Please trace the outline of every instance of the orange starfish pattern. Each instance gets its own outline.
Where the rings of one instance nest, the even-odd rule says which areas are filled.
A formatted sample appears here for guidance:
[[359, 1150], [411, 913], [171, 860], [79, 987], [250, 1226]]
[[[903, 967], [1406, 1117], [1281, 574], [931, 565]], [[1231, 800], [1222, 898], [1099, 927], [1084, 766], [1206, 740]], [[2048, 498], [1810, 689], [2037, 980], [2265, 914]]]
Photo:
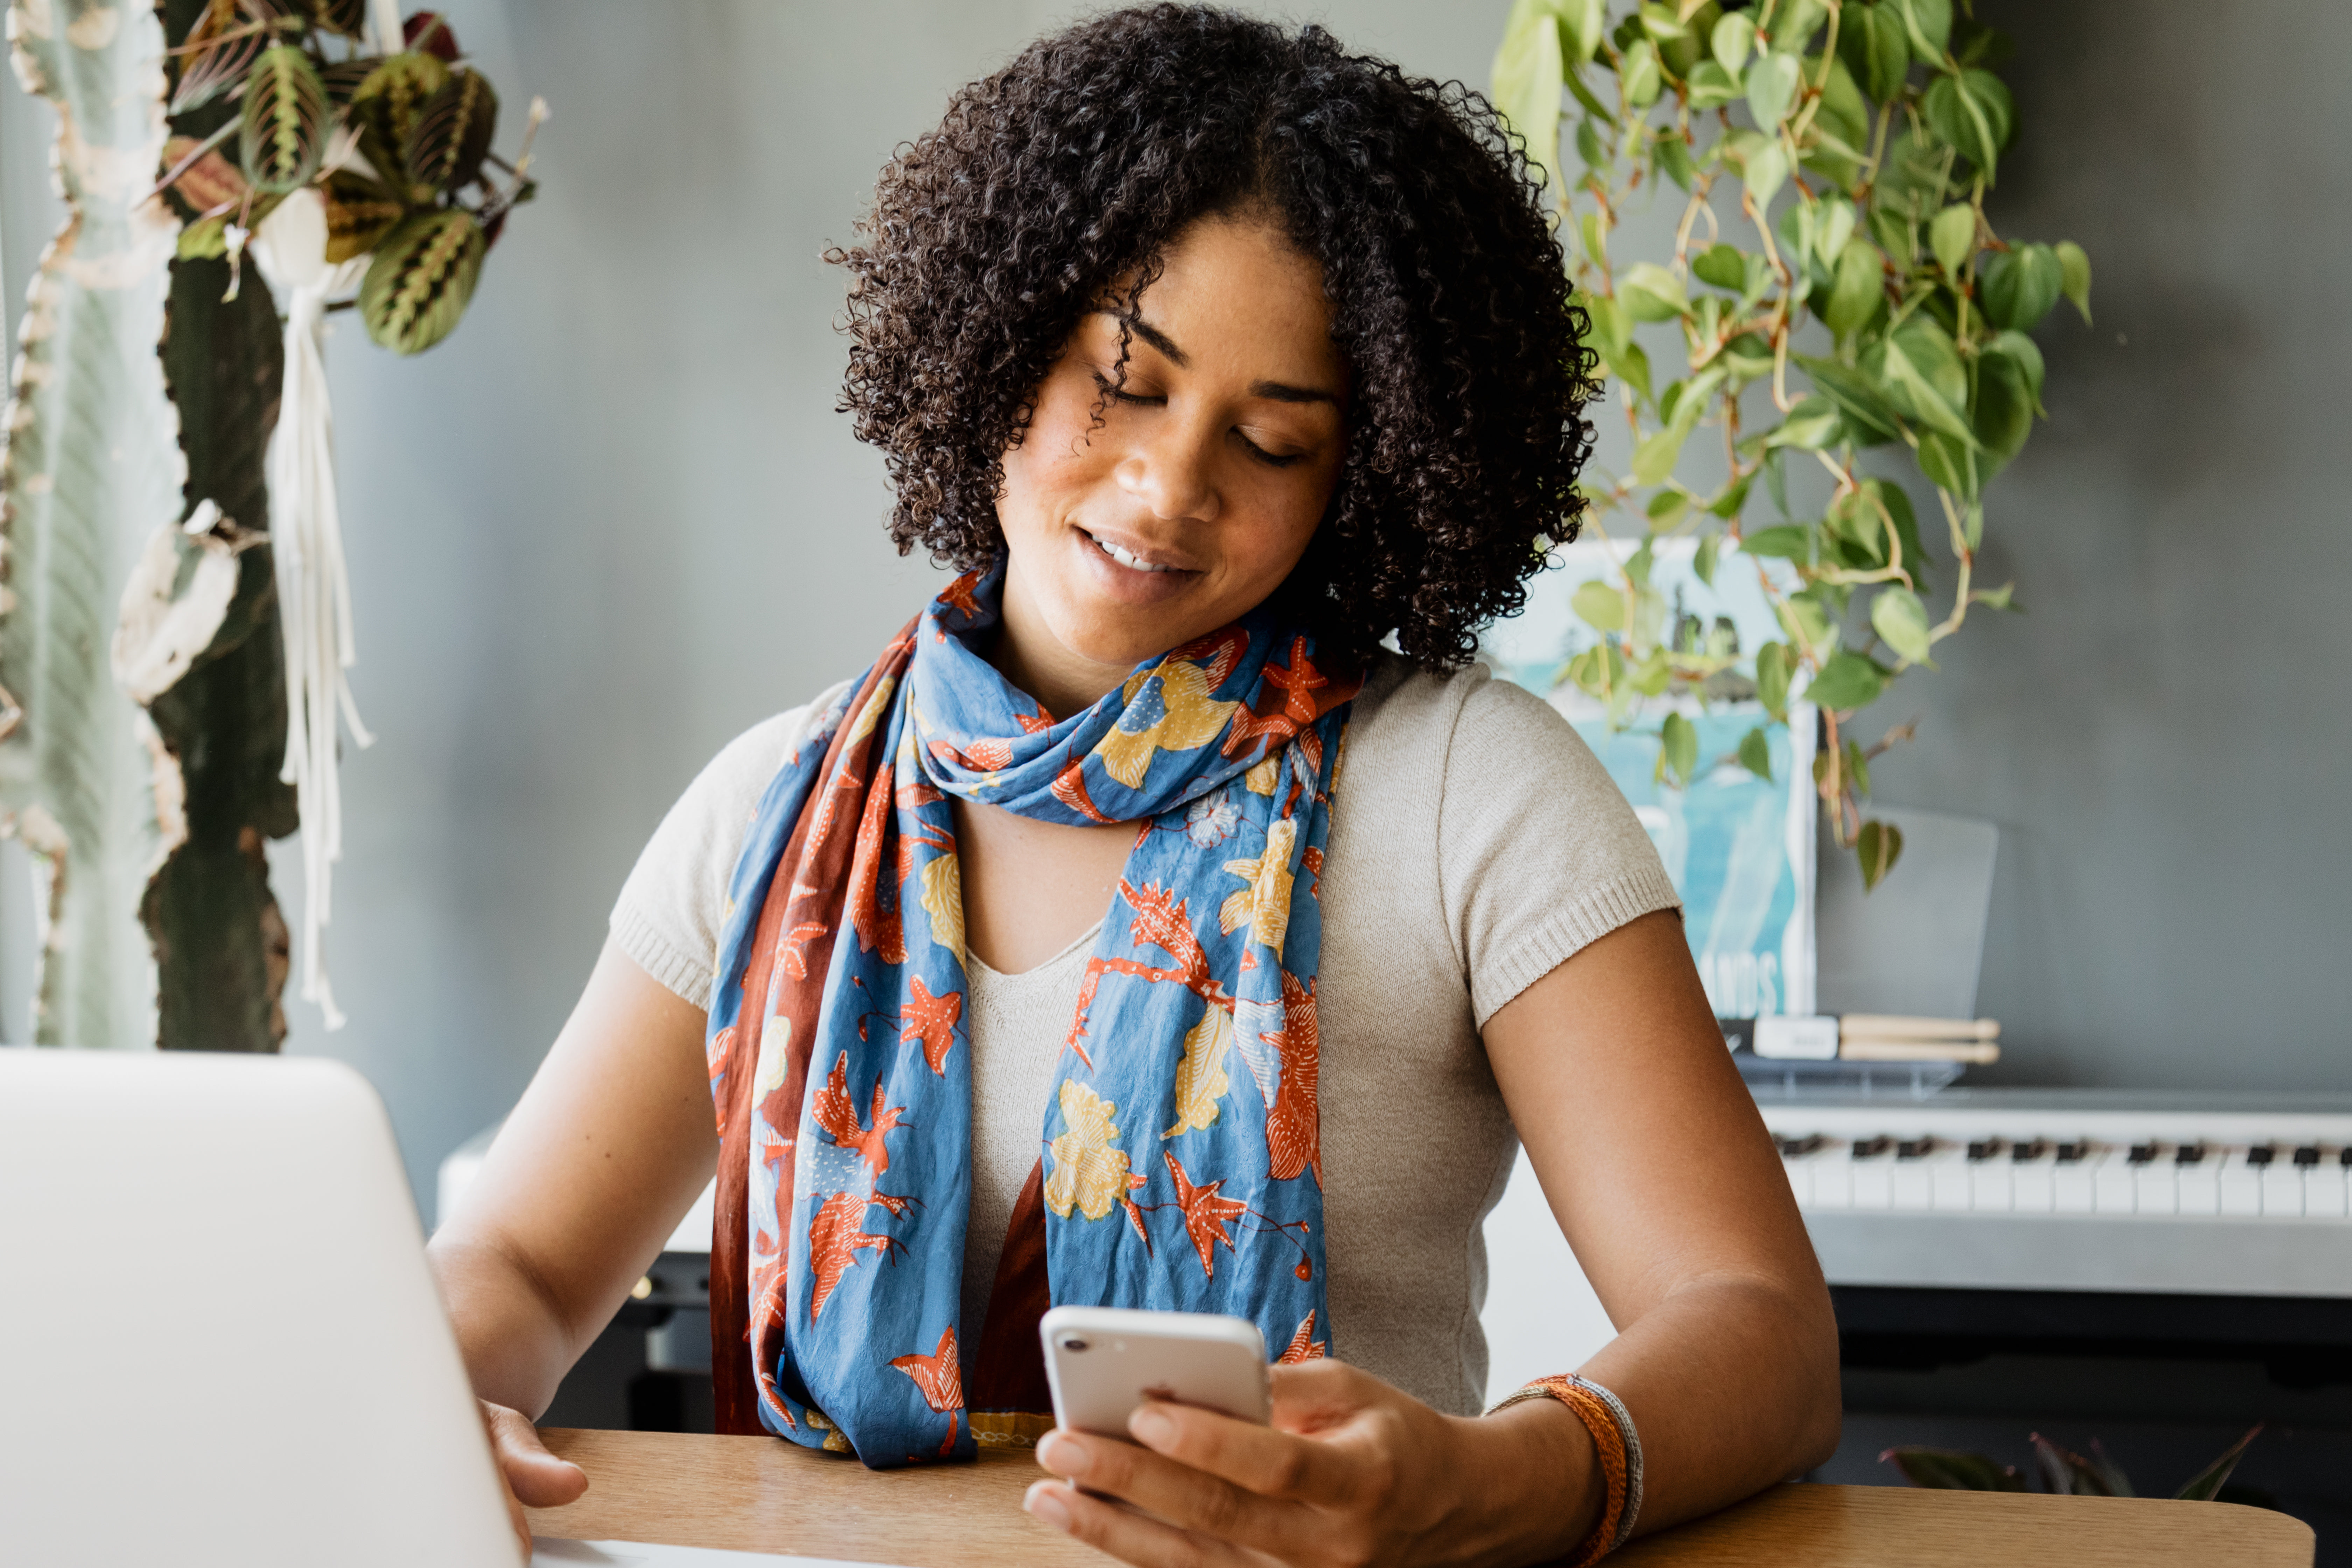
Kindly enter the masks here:
[[1176, 1184], [1178, 1203], [1206, 1277], [1213, 1278], [1213, 1247], [1221, 1241], [1229, 1252], [1234, 1251], [1234, 1240], [1225, 1226], [1248, 1210], [1247, 1204], [1220, 1195], [1223, 1179], [1198, 1185], [1192, 1183], [1172, 1152], [1163, 1149], [1163, 1156]]
[[[1306, 731], [1319, 716], [1325, 704], [1318, 701], [1311, 693], [1330, 685], [1329, 679], [1316, 669], [1307, 654], [1305, 637], [1294, 637], [1289, 667], [1267, 663], [1264, 669], [1264, 682], [1285, 692], [1281, 705], [1262, 713], [1245, 705], [1235, 710], [1223, 751], [1226, 757], [1243, 756], [1262, 735], [1269, 751]], [[1316, 759], [1319, 773], [1319, 746]]]
[[1328, 1342], [1312, 1340], [1317, 1312], [1311, 1308], [1298, 1326], [1287, 1346], [1276, 1359], [1276, 1364], [1295, 1364], [1326, 1357]]
[[962, 1016], [964, 993], [952, 991], [938, 997], [931, 994], [919, 976], [908, 976], [910, 997], [902, 1008], [900, 1043], [920, 1040], [926, 1063], [936, 1075], [944, 1076], [944, 1062], [954, 1043], [954, 1027]]
[[957, 1415], [962, 1411], [964, 1401], [953, 1325], [945, 1328], [936, 1351], [930, 1354], [912, 1353], [892, 1358], [891, 1366], [907, 1373], [916, 1383], [932, 1411], [949, 1415], [948, 1433], [939, 1453], [943, 1458], [952, 1453], [958, 1427]]

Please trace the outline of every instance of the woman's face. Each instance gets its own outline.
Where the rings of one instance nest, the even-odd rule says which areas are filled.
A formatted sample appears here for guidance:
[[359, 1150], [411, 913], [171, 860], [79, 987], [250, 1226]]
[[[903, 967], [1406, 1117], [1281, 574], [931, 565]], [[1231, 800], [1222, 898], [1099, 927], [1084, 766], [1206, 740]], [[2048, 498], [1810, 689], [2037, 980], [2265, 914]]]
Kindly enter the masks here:
[[1263, 221], [1203, 219], [1165, 253], [1164, 270], [1143, 295], [1122, 387], [1102, 405], [1119, 352], [1119, 319], [1107, 308], [1086, 316], [1042, 381], [1025, 438], [1004, 455], [1005, 490], [997, 506], [1010, 553], [1004, 597], [1006, 637], [998, 658], [1009, 677], [1064, 717], [1117, 684], [1135, 665], [1229, 622], [1265, 599], [1297, 564], [1328, 502], [1342, 465], [1347, 370], [1332, 342], [1319, 266]]

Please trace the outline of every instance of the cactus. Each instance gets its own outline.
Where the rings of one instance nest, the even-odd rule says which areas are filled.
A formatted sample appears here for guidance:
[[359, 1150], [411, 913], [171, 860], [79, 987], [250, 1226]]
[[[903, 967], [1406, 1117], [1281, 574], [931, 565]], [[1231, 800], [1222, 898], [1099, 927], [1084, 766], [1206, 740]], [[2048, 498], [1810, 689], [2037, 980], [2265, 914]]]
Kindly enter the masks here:
[[[55, 165], [68, 213], [30, 288], [0, 470], [0, 527], [5, 527], [6, 595], [0, 609], [0, 809], [35, 853], [47, 884], [34, 1029], [37, 1041], [105, 1047], [148, 1046], [155, 1040], [153, 960], [138, 913], [151, 877], [185, 834], [181, 771], [146, 714], [117, 687], [110, 661], [118, 597], [152, 540], [183, 516], [174, 423], [157, 357], [176, 224], [149, 195], [165, 137], [163, 35], [153, 12], [130, 7], [79, 10], [17, 0], [7, 17], [16, 71], [29, 89], [54, 100], [61, 119]], [[218, 569], [188, 573], [188, 601], [163, 635], [167, 642], [209, 641]]]

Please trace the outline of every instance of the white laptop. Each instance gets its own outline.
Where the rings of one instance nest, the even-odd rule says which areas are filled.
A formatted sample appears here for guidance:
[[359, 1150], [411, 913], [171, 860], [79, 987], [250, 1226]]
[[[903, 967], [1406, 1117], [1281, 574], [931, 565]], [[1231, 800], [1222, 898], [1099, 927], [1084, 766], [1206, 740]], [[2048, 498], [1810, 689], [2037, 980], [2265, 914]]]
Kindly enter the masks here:
[[386, 1117], [370, 1085], [350, 1068], [319, 1059], [46, 1050], [0, 1047], [0, 1560], [52, 1568], [171, 1563], [176, 1568], [311, 1568], [328, 1562], [357, 1568], [517, 1568], [520, 1553], [457, 1350], [424, 1260], [422, 1238]]
[[[387, 1118], [372, 1087], [351, 1068], [320, 1059], [0, 1047], [0, 1564], [67, 1568], [520, 1568], [520, 1552], [452, 1332], [425, 1266], [422, 1237]], [[856, 1568], [811, 1559], [617, 1542], [539, 1540], [533, 1568], [598, 1564], [640, 1568]]]

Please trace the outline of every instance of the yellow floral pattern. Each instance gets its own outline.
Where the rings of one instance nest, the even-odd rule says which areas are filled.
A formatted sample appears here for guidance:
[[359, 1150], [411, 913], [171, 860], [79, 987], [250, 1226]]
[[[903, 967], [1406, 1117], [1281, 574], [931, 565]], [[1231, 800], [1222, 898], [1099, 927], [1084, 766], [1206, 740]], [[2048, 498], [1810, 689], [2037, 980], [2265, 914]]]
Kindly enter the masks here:
[[1286, 817], [1272, 824], [1266, 831], [1265, 849], [1259, 858], [1228, 860], [1223, 868], [1227, 873], [1244, 878], [1250, 885], [1230, 896], [1220, 909], [1220, 930], [1228, 934], [1247, 923], [1253, 939], [1268, 946], [1279, 958], [1286, 933], [1294, 877], [1288, 866], [1297, 834], [1297, 820]]
[[950, 949], [960, 964], [966, 962], [965, 922], [961, 889], [960, 860], [958, 855], [950, 851], [934, 858], [922, 867], [920, 905], [930, 918], [933, 940]]
[[1206, 1006], [1202, 1017], [1185, 1036], [1183, 1054], [1175, 1077], [1176, 1121], [1161, 1136], [1170, 1139], [1188, 1131], [1205, 1130], [1217, 1121], [1219, 1099], [1227, 1091], [1228, 1079], [1223, 1065], [1234, 1035], [1232, 1015], [1213, 1003]]
[[1131, 704], [1146, 682], [1157, 679], [1163, 709], [1161, 715], [1141, 730], [1131, 732], [1117, 725], [1098, 743], [1095, 752], [1107, 774], [1131, 789], [1141, 789], [1150, 762], [1157, 750], [1191, 751], [1220, 740], [1237, 701], [1219, 701], [1209, 697], [1204, 670], [1192, 660], [1170, 658], [1148, 672], [1130, 677], [1122, 697]]
[[1128, 1153], [1108, 1146], [1120, 1133], [1112, 1119], [1117, 1107], [1074, 1079], [1064, 1079], [1058, 1099], [1065, 1131], [1051, 1141], [1047, 1151], [1054, 1166], [1045, 1181], [1044, 1196], [1055, 1215], [1067, 1219], [1075, 1209], [1091, 1221], [1107, 1217], [1128, 1189]]

